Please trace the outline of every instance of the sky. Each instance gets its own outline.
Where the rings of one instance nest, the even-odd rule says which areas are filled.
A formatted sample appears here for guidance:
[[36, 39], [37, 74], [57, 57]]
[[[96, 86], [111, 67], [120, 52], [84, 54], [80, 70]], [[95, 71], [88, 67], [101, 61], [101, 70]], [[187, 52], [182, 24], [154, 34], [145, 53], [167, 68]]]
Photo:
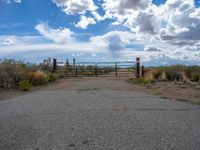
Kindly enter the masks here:
[[46, 58], [56, 58], [61, 61], [68, 59], [71, 61], [74, 57], [78, 61], [93, 61], [97, 62], [106, 61], [135, 61], [135, 57], [140, 57], [143, 65], [171, 65], [175, 64], [196, 65], [200, 65], [200, 0], [0, 0], [0, 59], [7, 58], [12, 58], [28, 62], [40, 62]]

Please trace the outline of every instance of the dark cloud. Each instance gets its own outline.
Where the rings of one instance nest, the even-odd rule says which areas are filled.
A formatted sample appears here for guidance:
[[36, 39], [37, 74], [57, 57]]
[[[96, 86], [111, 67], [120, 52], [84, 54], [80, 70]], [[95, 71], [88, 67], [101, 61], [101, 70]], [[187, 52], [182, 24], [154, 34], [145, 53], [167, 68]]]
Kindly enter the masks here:
[[121, 39], [119, 35], [113, 35], [109, 37], [108, 40], [108, 45], [110, 50], [115, 51], [123, 50], [125, 47], [125, 46]]
[[143, 9], [147, 8], [151, 1], [152, 0], [121, 0], [119, 6], [119, 10], [120, 14], [122, 14], [128, 9]]
[[137, 18], [137, 22], [139, 27], [139, 31], [143, 33], [155, 34], [156, 33], [155, 30], [154, 21], [154, 17], [155, 16], [144, 13], [139, 13], [138, 17]]
[[192, 26], [188, 27], [188, 31], [184, 31], [179, 33], [176, 35], [178, 39], [193, 40], [200, 40], [200, 22], [198, 25], [194, 26]]
[[161, 52], [162, 50], [156, 47], [147, 47], [146, 49], [145, 47], [145, 51], [152, 52]]
[[185, 28], [188, 30], [184, 30], [177, 33], [176, 33], [174, 28], [174, 32], [170, 33], [170, 34], [165, 31], [167, 30], [162, 30], [159, 34], [159, 35], [161, 39], [161, 40], [166, 41], [168, 42], [166, 43], [170, 43], [174, 45], [190, 45], [190, 46], [195, 44], [196, 43], [200, 40], [200, 24], [196, 26], [192, 26]]

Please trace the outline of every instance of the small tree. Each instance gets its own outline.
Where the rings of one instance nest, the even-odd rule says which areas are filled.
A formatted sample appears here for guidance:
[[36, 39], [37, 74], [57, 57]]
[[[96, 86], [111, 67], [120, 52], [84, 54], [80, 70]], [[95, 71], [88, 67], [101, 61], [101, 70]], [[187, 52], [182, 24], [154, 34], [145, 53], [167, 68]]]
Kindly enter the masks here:
[[48, 58], [46, 59], [43, 60], [43, 63], [40, 64], [42, 70], [50, 70], [52, 65], [51, 60], [50, 58]]

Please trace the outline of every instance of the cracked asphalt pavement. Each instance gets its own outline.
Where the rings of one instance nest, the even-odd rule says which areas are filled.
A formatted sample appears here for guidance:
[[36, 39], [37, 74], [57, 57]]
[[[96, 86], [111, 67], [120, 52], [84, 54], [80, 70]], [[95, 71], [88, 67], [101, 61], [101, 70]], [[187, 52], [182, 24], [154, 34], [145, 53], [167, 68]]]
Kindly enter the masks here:
[[143, 93], [137, 92], [130, 90], [120, 90], [120, 87], [129, 86], [128, 83], [123, 83], [117, 80], [112, 81], [104, 80], [89, 80], [85, 81], [79, 81], [75, 82], [71, 85], [67, 84], [68, 87], [57, 88], [56, 90], [49, 88], [39, 91], [16, 97], [8, 100], [0, 101], [0, 150], [76, 150], [159, 150], [200, 150], [200, 106], [161, 98]]

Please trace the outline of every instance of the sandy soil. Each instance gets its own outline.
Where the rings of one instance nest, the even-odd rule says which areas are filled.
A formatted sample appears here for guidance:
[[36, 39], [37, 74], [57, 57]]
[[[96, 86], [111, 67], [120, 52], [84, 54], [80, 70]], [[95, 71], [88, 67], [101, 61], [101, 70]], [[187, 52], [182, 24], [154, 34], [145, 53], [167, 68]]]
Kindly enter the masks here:
[[157, 95], [163, 98], [176, 100], [181, 101], [190, 102], [198, 104], [200, 104], [200, 85], [193, 83], [195, 84], [187, 84], [171, 82], [156, 82], [156, 83], [149, 85], [132, 85], [136, 88], [134, 90], [138, 91], [142, 91], [146, 93], [151, 93], [149, 94]]
[[6, 90], [0, 89], [0, 100], [8, 99], [16, 96], [21, 95], [32, 92], [39, 91], [48, 91], [65, 90], [70, 91], [77, 90], [81, 91], [88, 90], [113, 90], [118, 91], [116, 90], [134, 91], [138, 91], [160, 96], [160, 97], [182, 101], [187, 101], [200, 104], [200, 85], [195, 85], [197, 84], [192, 85], [188, 85], [180, 83], [168, 82], [157, 82], [151, 85], [141, 85], [133, 84], [128, 82], [128, 78], [110, 77], [92, 77], [88, 78], [79, 78], [63, 79], [47, 85], [38, 87], [34, 87], [31, 91], [27, 92], [23, 92], [18, 90]]
[[9, 89], [11, 90], [5, 89], [0, 88], [0, 101], [3, 100], [7, 99], [21, 95], [26, 94], [25, 92], [18, 90], [13, 90]]

